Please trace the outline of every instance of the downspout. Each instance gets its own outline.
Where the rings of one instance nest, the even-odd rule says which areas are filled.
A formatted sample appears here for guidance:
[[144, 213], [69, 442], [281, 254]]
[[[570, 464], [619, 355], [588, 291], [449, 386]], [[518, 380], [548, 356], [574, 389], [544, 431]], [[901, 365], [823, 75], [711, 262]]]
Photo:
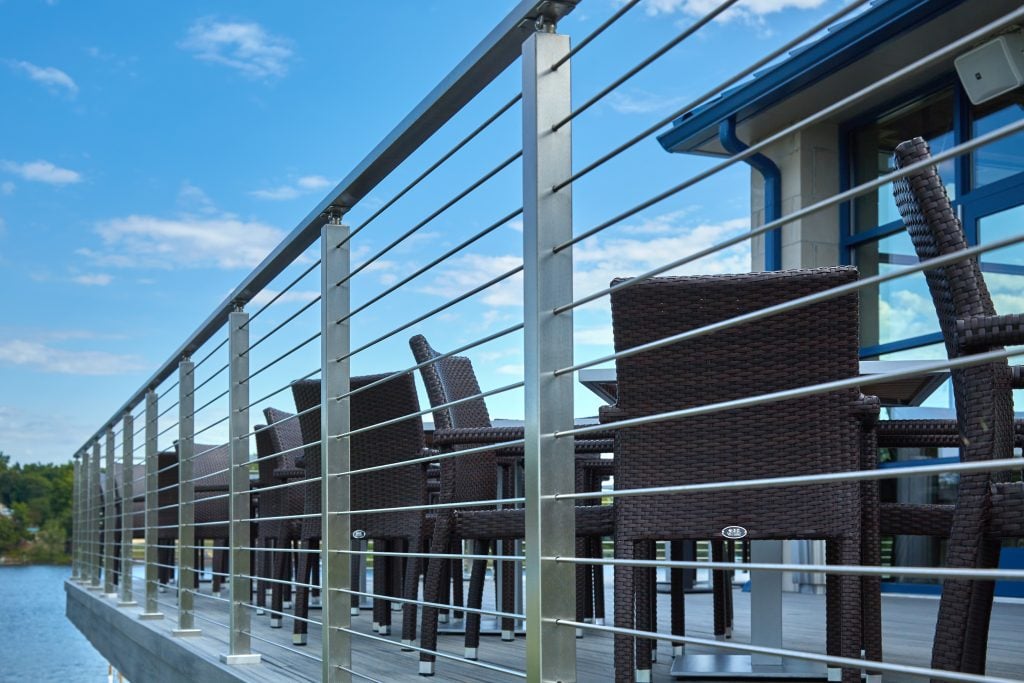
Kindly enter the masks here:
[[[756, 153], [743, 160], [762, 175], [764, 188], [764, 222], [768, 223], [781, 217], [781, 173], [777, 165], [766, 156], [760, 153]], [[736, 123], [735, 116], [730, 116], [719, 124], [719, 140], [725, 150], [731, 154], [736, 154], [750, 148], [736, 136]], [[764, 267], [766, 271], [781, 270], [781, 226], [765, 234], [765, 260]]]

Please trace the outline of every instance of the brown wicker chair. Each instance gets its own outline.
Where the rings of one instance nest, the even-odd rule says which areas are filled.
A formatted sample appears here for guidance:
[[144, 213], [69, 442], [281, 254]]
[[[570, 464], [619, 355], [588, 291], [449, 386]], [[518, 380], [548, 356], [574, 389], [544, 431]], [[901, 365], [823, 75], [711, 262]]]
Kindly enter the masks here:
[[[481, 393], [471, 361], [463, 356], [441, 356], [421, 334], [410, 339], [410, 346], [418, 364], [429, 363], [420, 369], [433, 410], [435, 430], [432, 445], [442, 452], [524, 438], [524, 427], [493, 427], [483, 398], [471, 398]], [[432, 552], [458, 552], [463, 539], [476, 541], [474, 554], [486, 554], [501, 540], [510, 546], [513, 540], [525, 536], [523, 509], [484, 509], [474, 505], [469, 511], [442, 509], [436, 515]], [[510, 483], [523, 456], [523, 447], [509, 447], [442, 460], [440, 498], [444, 504], [496, 499], [498, 493], [498, 467], [506, 471], [505, 481]], [[611, 474], [611, 461], [599, 459], [600, 453], [611, 452], [611, 439], [576, 440], [576, 489], [582, 491], [599, 491], [601, 479]], [[589, 504], [592, 509], [577, 515], [577, 555], [600, 554], [602, 536], [610, 535], [610, 509]], [[600, 579], [601, 568], [580, 567], [577, 571], [577, 618], [603, 617], [603, 585]], [[462, 563], [431, 562], [428, 567], [424, 590], [427, 602], [443, 602], [442, 587], [448, 587], [452, 563], [459, 569]], [[480, 613], [467, 612], [465, 628], [465, 656], [475, 660], [480, 638]], [[476, 559], [472, 565], [468, 606], [479, 609], [482, 603], [485, 561]], [[438, 609], [424, 608], [421, 646], [428, 650], [436, 649]], [[510, 563], [506, 563], [502, 575], [502, 612], [513, 613], [516, 575]], [[433, 674], [434, 655], [421, 653], [421, 674]], [[502, 617], [501, 629], [504, 640], [514, 637], [514, 619]], [[511, 496], [511, 487], [507, 485], [500, 495]], [[459, 586], [461, 577], [456, 574], [454, 585]]]
[[[425, 505], [427, 493], [426, 469], [421, 463], [350, 476], [351, 510]], [[352, 395], [350, 402], [350, 423], [353, 430], [419, 412], [419, 405], [412, 374], [404, 374], [370, 388], [365, 388], [389, 375], [351, 377], [351, 390], [363, 389]], [[353, 469], [396, 463], [421, 457], [425, 449], [422, 420], [417, 416], [351, 436], [350, 461]], [[352, 528], [363, 532], [362, 537], [376, 543], [399, 543], [411, 551], [418, 551], [426, 536], [424, 511], [410, 511], [350, 516]], [[301, 380], [291, 385], [299, 417], [305, 448], [304, 467], [306, 478], [319, 480], [321, 473], [320, 434], [320, 380]], [[405, 563], [402, 586], [393, 586], [389, 563], [377, 558], [373, 593], [377, 595], [394, 595], [413, 600], [417, 596], [421, 562], [419, 558], [409, 558]], [[296, 593], [294, 642], [304, 644], [307, 630], [308, 590], [315, 555], [303, 552], [299, 558], [298, 586]], [[301, 520], [301, 540], [304, 551], [319, 546], [321, 532], [321, 490], [320, 485], [306, 489], [304, 514], [315, 515]], [[402, 640], [411, 643], [415, 638], [416, 604], [404, 603]], [[382, 630], [390, 623], [390, 603], [385, 598], [374, 599], [374, 621]]]
[[[622, 489], [859, 470], [863, 463], [863, 416], [867, 402], [856, 388], [683, 419], [653, 422], [616, 431], [615, 487]], [[617, 360], [618, 403], [601, 414], [608, 421], [634, 418], [855, 376], [858, 372], [857, 296], [847, 295], [725, 330]], [[620, 559], [652, 558], [654, 539], [722, 539], [721, 531], [732, 524], [746, 527], [749, 539], [826, 539], [829, 563], [860, 564], [863, 488], [852, 482], [795, 487], [618, 498], [615, 507], [615, 553]], [[858, 276], [852, 267], [739, 275], [653, 278], [614, 291], [611, 298], [615, 348], [619, 351], [853, 281]], [[857, 577], [829, 575], [827, 628], [828, 652], [857, 659], [861, 649], [861, 583]], [[654, 631], [653, 569], [617, 566], [615, 572], [615, 626]], [[619, 635], [615, 637], [616, 681], [628, 681], [651, 667], [651, 643]], [[861, 678], [858, 669], [843, 669], [843, 682], [854, 683]]]
[[[1007, 474], [976, 473], [960, 475], [955, 510], [939, 505], [884, 505], [881, 511], [882, 533], [949, 536], [946, 565], [961, 568], [990, 568], [998, 565], [1001, 538], [1020, 538], [1024, 532], [1020, 514], [1024, 503], [1023, 484], [1007, 482]], [[879, 442], [888, 445], [959, 445], [962, 462], [1012, 457], [1015, 432], [1011, 389], [1024, 387], [1023, 374], [1002, 360], [951, 371], [957, 417], [954, 434], [950, 423], [922, 421], [883, 424]], [[997, 315], [976, 257], [925, 272], [949, 358], [1024, 343], [1024, 315]], [[943, 580], [943, 589], [933, 646], [932, 667], [983, 675], [994, 586], [993, 581]], [[922, 260], [966, 249], [965, 235], [934, 166], [929, 166], [893, 183], [896, 202], [918, 255]], [[931, 157], [926, 142], [919, 137], [896, 146], [895, 159], [898, 169]]]
[[[291, 581], [296, 554], [284, 550], [299, 543], [301, 536], [301, 519], [272, 519], [287, 516], [299, 517], [304, 511], [305, 490], [318, 485], [314, 483], [260, 492], [260, 517], [272, 518], [258, 523], [260, 543], [273, 550], [264, 554], [269, 556], [269, 571], [271, 594], [271, 628], [280, 628], [282, 621], [282, 614], [291, 598]], [[302, 434], [298, 419], [289, 413], [268, 406], [263, 412], [269, 426], [255, 431], [259, 459], [259, 480], [267, 486], [274, 486], [303, 479], [306, 472], [295, 464], [302, 456]], [[276, 458], [266, 458], [276, 453], [282, 453]]]

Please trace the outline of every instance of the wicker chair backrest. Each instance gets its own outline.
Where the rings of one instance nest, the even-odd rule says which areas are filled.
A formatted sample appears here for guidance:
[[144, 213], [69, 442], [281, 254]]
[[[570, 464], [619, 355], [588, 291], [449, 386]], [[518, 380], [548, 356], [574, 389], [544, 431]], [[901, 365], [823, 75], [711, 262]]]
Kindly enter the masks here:
[[[618, 409], [625, 419], [738, 399], [855, 376], [859, 373], [857, 298], [853, 293], [617, 360]], [[861, 393], [854, 388], [823, 394], [616, 430], [615, 487], [621, 489], [847, 471], [860, 468], [860, 423], [856, 415]], [[804, 538], [826, 537], [859, 526], [858, 484], [829, 484], [791, 488], [619, 498], [616, 504], [618, 521], [633, 526], [623, 534], [644, 538], [670, 538], [679, 531], [691, 538], [712, 538], [729, 525], [746, 527], [751, 537]], [[854, 268], [825, 268], [816, 270], [707, 276], [654, 278], [614, 291], [611, 298], [615, 350], [620, 351], [857, 280]]]

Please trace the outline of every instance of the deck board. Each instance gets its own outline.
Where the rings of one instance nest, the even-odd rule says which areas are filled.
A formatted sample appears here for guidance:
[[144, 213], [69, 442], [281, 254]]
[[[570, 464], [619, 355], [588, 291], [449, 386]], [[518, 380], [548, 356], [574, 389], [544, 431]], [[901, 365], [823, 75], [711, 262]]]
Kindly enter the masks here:
[[[285, 618], [283, 629], [270, 629], [268, 615], [252, 616], [253, 649], [264, 656], [261, 665], [234, 668], [247, 680], [259, 683], [286, 680], [320, 681], [320, 627], [311, 625], [308, 645], [299, 649], [291, 645], [291, 619]], [[938, 602], [935, 598], [888, 595], [883, 595], [883, 631], [886, 661], [927, 667]], [[353, 669], [373, 681], [425, 681], [418, 674], [418, 653], [400, 651], [398, 644], [402, 613], [394, 612], [392, 645], [353, 635]], [[1024, 629], [1024, 601], [1000, 599], [994, 608], [990, 633], [988, 674], [998, 676], [1021, 677], [1024, 655], [1020, 644]], [[824, 653], [824, 596], [786, 593], [783, 602], [783, 647]], [[195, 656], [216, 661], [227, 648], [227, 603], [209, 598], [209, 584], [203, 584], [195, 601], [201, 636], [189, 638], [185, 644]], [[578, 681], [595, 683], [612, 679], [612, 636], [593, 632], [576, 641]], [[504, 667], [522, 670], [526, 641], [521, 637], [510, 643], [488, 636], [481, 638], [479, 660]], [[517, 681], [517, 677], [479, 668], [468, 662], [438, 659], [436, 681]], [[688, 635], [712, 639], [711, 596], [707, 594], [687, 595], [686, 611]], [[749, 595], [737, 589], [734, 594], [735, 628], [733, 642], [749, 642]], [[176, 624], [173, 587], [160, 595], [161, 609], [168, 617], [160, 621], [140, 622], [169, 639]], [[670, 681], [671, 646], [660, 642], [653, 680]], [[439, 649], [460, 658], [464, 644], [461, 635], [440, 635]], [[371, 615], [365, 610], [352, 620], [354, 632], [370, 634]], [[668, 631], [668, 595], [659, 595], [659, 629]], [[139, 608], [117, 608], [115, 602], [94, 592], [89, 595], [134, 619]], [[911, 676], [886, 674], [885, 680], [894, 682], [922, 680]], [[714, 650], [690, 645], [687, 652], [710, 652]], [[310, 618], [319, 619], [320, 610], [311, 610]], [[606, 604], [611, 608], [610, 580]], [[489, 585], [485, 601], [494, 599]]]

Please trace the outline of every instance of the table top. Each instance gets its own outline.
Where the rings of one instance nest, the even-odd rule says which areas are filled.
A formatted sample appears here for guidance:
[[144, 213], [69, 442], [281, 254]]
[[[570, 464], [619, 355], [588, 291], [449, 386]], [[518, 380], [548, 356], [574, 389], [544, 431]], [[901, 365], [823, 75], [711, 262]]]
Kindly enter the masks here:
[[[918, 406], [950, 376], [948, 370], [937, 370], [923, 373], [915, 376], [890, 380], [870, 385], [867, 393], [878, 396], [882, 404], [888, 406]], [[617, 387], [616, 370], [612, 368], [587, 368], [579, 371], [579, 382], [609, 404], [614, 404], [617, 398]], [[860, 375], [867, 375], [905, 371], [932, 364], [934, 361], [860, 361]]]

